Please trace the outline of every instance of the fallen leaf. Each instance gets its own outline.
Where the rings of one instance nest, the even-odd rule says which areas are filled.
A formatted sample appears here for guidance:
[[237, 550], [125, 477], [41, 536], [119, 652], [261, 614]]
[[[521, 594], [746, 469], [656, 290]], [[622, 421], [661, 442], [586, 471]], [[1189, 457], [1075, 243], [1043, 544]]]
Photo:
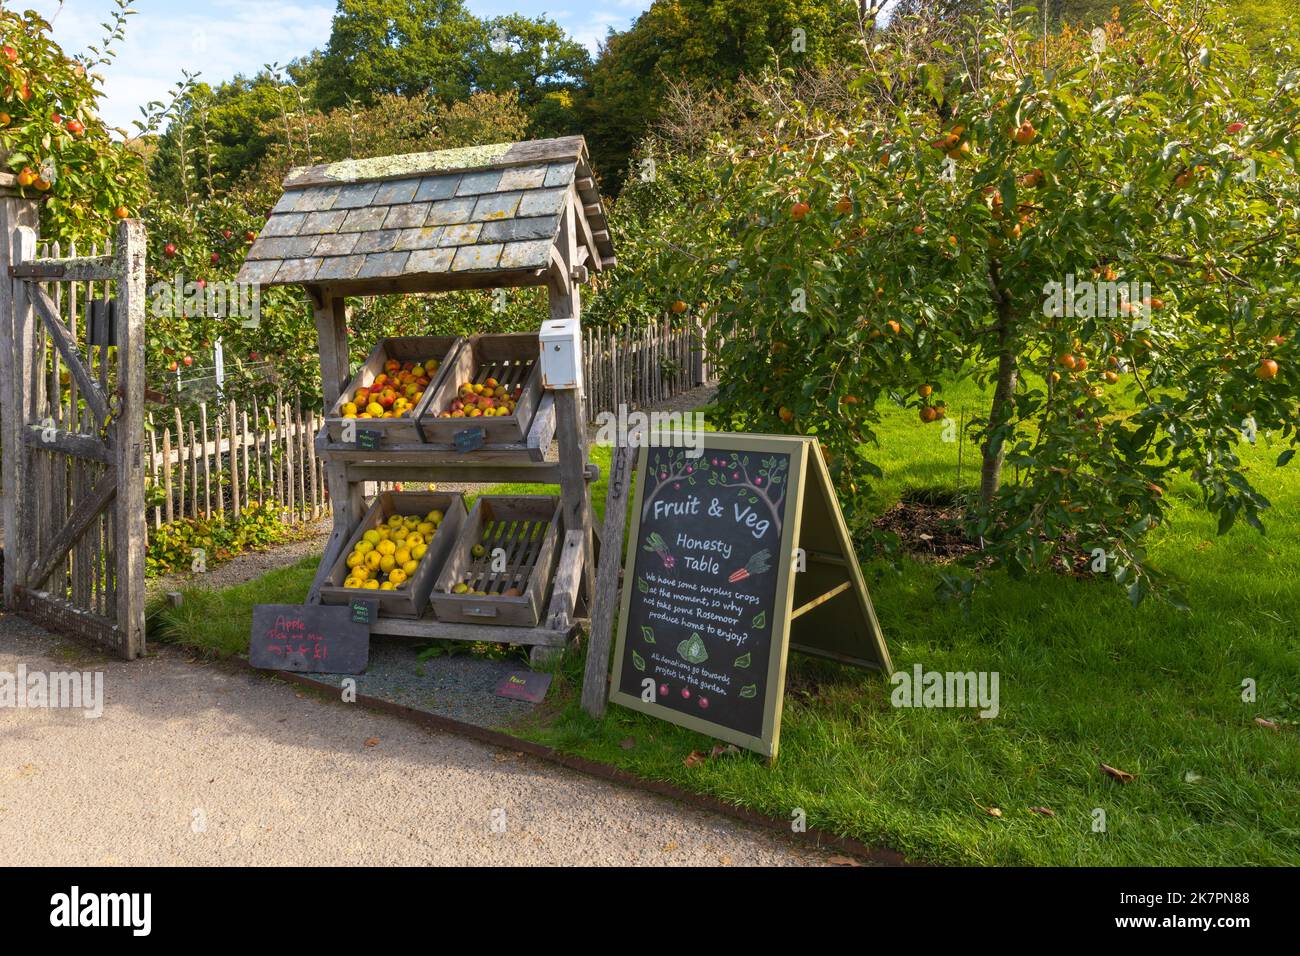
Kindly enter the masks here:
[[1184, 778], [1186, 783], [1197, 783], [1203, 779], [1201, 775], [1194, 771], [1187, 771]]
[[625, 750], [629, 750], [635, 747], [637, 742], [635, 738], [630, 737], [623, 739], [620, 743], [620, 747]]
[[675, 841], [669, 841], [662, 846], [661, 849], [664, 852], [670, 852], [678, 848], [678, 843]]
[[827, 864], [835, 866], [860, 867], [861, 863], [857, 860], [851, 857], [839, 855], [834, 855], [827, 858]]
[[1048, 817], [1055, 817], [1056, 813], [1049, 808], [1041, 806], [1029, 808], [1031, 812]]
[[693, 751], [684, 759], [684, 765], [689, 768], [695, 767], [701, 765], [706, 762], [706, 757], [698, 751]]
[[731, 858], [727, 854], [722, 854], [719, 858], [719, 862], [724, 866], [731, 866], [732, 862]]
[[1099, 766], [1102, 772], [1116, 780], [1122, 783], [1132, 782], [1135, 778], [1131, 773], [1108, 766], [1104, 763], [1100, 763]]
[[716, 758], [720, 756], [740, 753], [740, 749], [733, 744], [723, 745], [718, 744], [713, 747], [710, 754], [710, 758]]
[[370, 747], [377, 747], [381, 740], [377, 737], [371, 737], [366, 739], [363, 746]]
[[992, 806], [989, 807], [985, 807], [977, 803], [976, 805], [988, 815], [997, 818], [1001, 818], [1003, 814], [1000, 808]]
[[1279, 728], [1277, 723], [1271, 720], [1265, 718], [1257, 717], [1254, 722], [1259, 726], [1274, 730], [1278, 730]]

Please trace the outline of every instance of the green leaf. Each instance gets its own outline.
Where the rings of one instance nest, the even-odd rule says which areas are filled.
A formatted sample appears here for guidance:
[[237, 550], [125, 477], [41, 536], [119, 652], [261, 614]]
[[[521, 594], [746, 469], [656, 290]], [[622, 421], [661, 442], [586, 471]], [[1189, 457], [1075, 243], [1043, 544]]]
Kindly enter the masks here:
[[635, 669], [642, 672], [645, 672], [645, 660], [634, 649], [632, 652], [632, 662]]
[[752, 626], [758, 629], [762, 629], [766, 627], [766, 612], [762, 611], [753, 618], [752, 622]]
[[1290, 462], [1296, 453], [1296, 448], [1290, 448], [1282, 452], [1277, 459], [1277, 467], [1283, 467]]
[[737, 695], [743, 699], [751, 699], [757, 697], [757, 688], [755, 684], [743, 686]]
[[653, 630], [648, 626], [642, 626], [641, 631], [644, 642], [652, 645], [656, 643]]
[[739, 668], [748, 668], [751, 664], [752, 653], [747, 653], [736, 658], [732, 666]]

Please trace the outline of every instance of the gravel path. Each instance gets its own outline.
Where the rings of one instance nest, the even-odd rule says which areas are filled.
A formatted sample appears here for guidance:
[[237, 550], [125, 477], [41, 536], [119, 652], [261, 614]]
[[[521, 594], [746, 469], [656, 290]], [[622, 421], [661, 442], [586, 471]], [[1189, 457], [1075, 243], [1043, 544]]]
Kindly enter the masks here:
[[595, 780], [526, 756], [433, 732], [391, 717], [316, 699], [270, 678], [192, 663], [173, 650], [129, 664], [102, 659], [78, 644], [58, 639], [9, 614], [0, 616], [0, 672], [90, 670], [103, 672], [106, 703], [98, 720], [70, 710], [0, 709], [0, 866], [16, 865], [728, 865], [817, 865], [835, 861], [832, 853], [652, 795]]

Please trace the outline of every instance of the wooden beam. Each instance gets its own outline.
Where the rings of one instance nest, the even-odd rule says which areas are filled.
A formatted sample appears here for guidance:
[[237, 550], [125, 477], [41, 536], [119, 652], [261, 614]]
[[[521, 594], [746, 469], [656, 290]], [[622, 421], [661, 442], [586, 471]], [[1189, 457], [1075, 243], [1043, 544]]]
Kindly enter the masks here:
[[[72, 376], [76, 379], [82, 397], [90, 407], [96, 423], [101, 427], [108, 421], [109, 415], [107, 399], [97, 383], [86, 368], [76, 346], [76, 342], [58, 314], [58, 308], [43, 289], [27, 280], [20, 280], [28, 283], [31, 301], [50, 335], [51, 340], [62, 357]], [[141, 384], [140, 399], [143, 403], [143, 384]]]
[[542, 465], [499, 465], [479, 464], [447, 465], [431, 457], [426, 464], [395, 465], [376, 462], [347, 464], [345, 474], [348, 484], [375, 481], [399, 481], [403, 482], [442, 481], [461, 483], [481, 483], [498, 484], [503, 482], [536, 484], [559, 485], [562, 481], [559, 463], [546, 463]]
[[850, 589], [853, 583], [846, 581], [793, 610], [790, 616], [790, 620], [794, 620]]
[[115, 260], [113, 256], [99, 256], [62, 259], [37, 259], [25, 264], [10, 266], [9, 273], [12, 277], [39, 280], [52, 280], [66, 282], [99, 281], [111, 281], [114, 277]]
[[[379, 617], [371, 626], [371, 633], [425, 639], [479, 642], [489, 638], [487, 630], [482, 624], [465, 624], [438, 621], [430, 617], [415, 619], [406, 619], [391, 617]], [[541, 645], [550, 647], [563, 648], [569, 636], [568, 632], [555, 631], [547, 627], [528, 627], [502, 626], [492, 631], [492, 637], [499, 642], [526, 645]]]
[[27, 425], [25, 433], [26, 442], [28, 446], [50, 451], [56, 451], [69, 456], [87, 459], [110, 465], [114, 461], [110, 448], [97, 437], [54, 429], [50, 429], [38, 424]]
[[618, 601], [618, 583], [629, 496], [632, 488], [633, 456], [628, 445], [615, 445], [611, 452], [611, 465], [602, 537], [602, 546], [596, 577], [581, 698], [583, 710], [599, 720], [604, 715], [608, 697], [609, 652], [612, 639], [613, 620]]
[[116, 471], [109, 469], [104, 472], [88, 493], [77, 505], [55, 537], [48, 545], [44, 555], [29, 577], [27, 586], [38, 590], [50, 576], [66, 554], [85, 532], [91, 521], [112, 503], [116, 495], [118, 484]]
[[546, 612], [547, 628], [566, 631], [573, 625], [581, 579], [583, 552], [583, 536], [581, 530], [568, 530], [565, 534], [558, 565], [553, 581], [551, 601]]

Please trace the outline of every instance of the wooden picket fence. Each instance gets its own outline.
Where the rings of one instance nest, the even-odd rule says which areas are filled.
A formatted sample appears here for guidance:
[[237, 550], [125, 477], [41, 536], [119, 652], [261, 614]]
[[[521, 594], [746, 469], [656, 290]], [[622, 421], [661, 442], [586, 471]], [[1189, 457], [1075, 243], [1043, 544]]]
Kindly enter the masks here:
[[676, 329], [665, 319], [660, 322], [636, 328], [604, 329], [588, 328], [584, 330], [584, 376], [588, 416], [592, 420], [602, 412], [616, 413], [621, 405], [638, 408], [660, 403], [699, 386], [716, 382], [716, 367], [711, 358], [715, 332], [712, 320], [690, 324]]
[[328, 510], [324, 469], [315, 452], [314, 438], [322, 423], [322, 416], [312, 409], [304, 413], [300, 404], [279, 400], [273, 405], [237, 408], [233, 401], [216, 410], [200, 403], [198, 421], [185, 422], [179, 408], [174, 409], [174, 420], [163, 424], [149, 413], [149, 449], [145, 457], [145, 471], [152, 504], [152, 527], [157, 528], [180, 518], [207, 518], [225, 515], [227, 509], [237, 516], [254, 504], [285, 510], [290, 520], [317, 520]]

